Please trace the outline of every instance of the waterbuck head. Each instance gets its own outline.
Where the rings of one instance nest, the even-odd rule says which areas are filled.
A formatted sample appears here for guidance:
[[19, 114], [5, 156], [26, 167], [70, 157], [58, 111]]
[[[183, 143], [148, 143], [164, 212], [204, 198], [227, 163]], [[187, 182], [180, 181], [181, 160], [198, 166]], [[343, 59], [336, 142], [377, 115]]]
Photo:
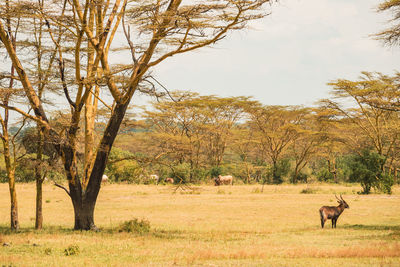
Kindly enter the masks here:
[[343, 205], [344, 208], [349, 208], [349, 206], [346, 202], [342, 197], [342, 195], [340, 195], [340, 200], [336, 195], [335, 193], [335, 196], [337, 200], [337, 202], [341, 205], [339, 206]]

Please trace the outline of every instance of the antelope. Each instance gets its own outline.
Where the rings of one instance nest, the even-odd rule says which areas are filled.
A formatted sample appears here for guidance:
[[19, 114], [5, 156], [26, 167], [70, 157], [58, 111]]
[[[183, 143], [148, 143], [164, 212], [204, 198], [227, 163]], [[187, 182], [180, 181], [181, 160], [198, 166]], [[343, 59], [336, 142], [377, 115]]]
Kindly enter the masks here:
[[335, 207], [336, 206], [324, 206], [319, 209], [321, 223], [321, 227], [324, 228], [324, 225], [327, 219], [331, 219], [332, 223], [332, 228], [336, 228], [336, 223], [338, 218], [344, 210], [345, 208], [349, 208], [349, 205], [345, 202], [347, 201], [343, 200], [342, 195], [340, 195], [340, 200], [335, 194], [336, 199], [338, 200], [339, 206]]

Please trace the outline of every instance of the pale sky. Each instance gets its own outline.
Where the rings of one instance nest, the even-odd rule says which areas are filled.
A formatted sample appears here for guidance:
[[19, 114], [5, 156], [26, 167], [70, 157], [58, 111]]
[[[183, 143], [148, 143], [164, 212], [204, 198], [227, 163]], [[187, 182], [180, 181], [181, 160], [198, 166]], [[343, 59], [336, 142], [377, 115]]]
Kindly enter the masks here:
[[191, 90], [204, 95], [213, 94], [221, 96], [251, 96], [267, 105], [300, 105], [311, 106], [319, 99], [328, 97], [330, 88], [325, 83], [339, 78], [357, 79], [362, 71], [376, 71], [392, 75], [396, 70], [400, 72], [400, 47], [389, 48], [369, 36], [383, 29], [391, 14], [377, 14], [373, 9], [382, 1], [372, 0], [283, 0], [273, 6], [271, 15], [252, 24], [251, 29], [230, 36], [211, 49], [204, 49], [188, 54], [178, 55], [165, 61], [154, 70], [153, 74], [170, 90]]

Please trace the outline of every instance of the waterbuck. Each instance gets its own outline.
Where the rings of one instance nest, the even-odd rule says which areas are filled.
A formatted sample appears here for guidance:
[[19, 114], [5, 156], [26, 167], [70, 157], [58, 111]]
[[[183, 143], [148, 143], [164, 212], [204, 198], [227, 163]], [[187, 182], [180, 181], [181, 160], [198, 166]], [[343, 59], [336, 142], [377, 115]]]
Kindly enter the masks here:
[[321, 222], [321, 227], [324, 228], [324, 225], [327, 219], [331, 219], [332, 223], [332, 228], [336, 228], [336, 223], [338, 218], [344, 210], [345, 208], [349, 208], [349, 205], [345, 202], [347, 201], [343, 200], [342, 195], [340, 195], [340, 200], [335, 194], [336, 199], [338, 200], [339, 206], [335, 207], [336, 206], [324, 206], [319, 209], [320, 216]]

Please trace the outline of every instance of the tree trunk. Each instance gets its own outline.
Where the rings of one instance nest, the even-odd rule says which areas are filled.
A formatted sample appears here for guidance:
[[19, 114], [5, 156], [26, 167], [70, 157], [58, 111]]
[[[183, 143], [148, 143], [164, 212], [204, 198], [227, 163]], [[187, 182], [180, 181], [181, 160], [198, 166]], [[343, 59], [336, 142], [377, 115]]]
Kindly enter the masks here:
[[[119, 129], [126, 111], [129, 101], [126, 102], [122, 104], [120, 103], [116, 104], [113, 113], [105, 130], [98, 150], [97, 151], [92, 171], [87, 185], [86, 190], [82, 190], [82, 186], [80, 180], [76, 175], [72, 173], [75, 170], [69, 165], [64, 165], [67, 173], [67, 178], [69, 182], [69, 193], [74, 207], [75, 219], [74, 230], [97, 230], [94, 221], [94, 211], [98, 194], [100, 190], [102, 176], [104, 172], [110, 151]], [[65, 155], [73, 156], [73, 154], [71, 153]], [[73, 161], [65, 160], [71, 162]]]
[[44, 136], [41, 130], [39, 125], [37, 125], [37, 129], [38, 145], [37, 150], [35, 171], [36, 189], [36, 206], [35, 225], [35, 229], [42, 229], [43, 222], [42, 203], [42, 196], [43, 192], [42, 187], [44, 177], [42, 177], [42, 169], [39, 164], [42, 164], [43, 158], [44, 140]]
[[97, 227], [95, 226], [94, 219], [94, 211], [96, 200], [97, 199], [86, 199], [84, 200], [80, 199], [77, 201], [73, 201], [74, 205], [74, 210], [75, 218], [74, 229], [77, 230], [97, 230]]
[[17, 230], [19, 229], [18, 210], [18, 206], [16, 193], [15, 184], [15, 177], [14, 172], [10, 172], [8, 173], [9, 183], [9, 187], [11, 202], [11, 211], [10, 215], [11, 223], [11, 229], [13, 230]]
[[43, 179], [40, 177], [36, 177], [36, 208], [35, 225], [35, 229], [42, 229], [43, 223], [42, 201], [43, 190], [42, 189]]
[[19, 228], [18, 211], [18, 207], [16, 191], [15, 184], [15, 166], [11, 161], [11, 154], [9, 144], [8, 133], [7, 129], [3, 127], [3, 133], [4, 131], [3, 140], [3, 147], [4, 157], [6, 168], [9, 184], [10, 199], [11, 209], [10, 216], [11, 222], [10, 226], [12, 230], [18, 230]]

